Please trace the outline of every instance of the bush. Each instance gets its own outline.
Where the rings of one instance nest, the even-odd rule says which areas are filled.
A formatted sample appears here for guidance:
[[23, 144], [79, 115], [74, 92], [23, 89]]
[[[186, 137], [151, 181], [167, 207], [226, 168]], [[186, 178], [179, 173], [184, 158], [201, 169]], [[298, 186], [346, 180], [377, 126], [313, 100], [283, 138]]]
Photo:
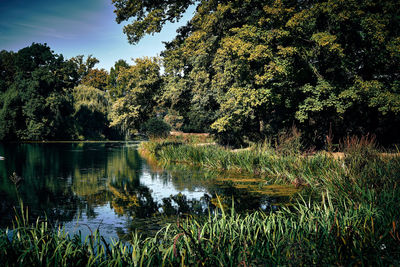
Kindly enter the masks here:
[[157, 118], [152, 118], [147, 121], [144, 124], [142, 128], [143, 132], [149, 137], [151, 138], [160, 137], [166, 137], [168, 136], [171, 129], [171, 126], [161, 119]]
[[176, 114], [172, 111], [171, 110], [164, 118], [164, 119], [174, 130], [179, 131], [181, 130], [184, 123], [184, 119], [183, 116], [180, 116]]
[[275, 143], [276, 151], [281, 154], [286, 156], [291, 155], [296, 155], [300, 154], [302, 149], [301, 134], [294, 125], [291, 129], [287, 129], [281, 132], [277, 137], [275, 141]]

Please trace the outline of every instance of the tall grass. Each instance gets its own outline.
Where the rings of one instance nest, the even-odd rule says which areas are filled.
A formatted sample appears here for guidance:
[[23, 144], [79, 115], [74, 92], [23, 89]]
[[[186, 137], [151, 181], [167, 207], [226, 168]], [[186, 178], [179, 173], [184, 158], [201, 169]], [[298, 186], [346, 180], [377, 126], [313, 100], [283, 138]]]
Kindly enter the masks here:
[[283, 154], [267, 145], [258, 147], [248, 150], [233, 152], [222, 147], [213, 145], [209, 146], [197, 146], [166, 142], [150, 142], [142, 144], [142, 149], [148, 151], [159, 162], [165, 165], [182, 164], [199, 166], [214, 170], [241, 172], [261, 177], [268, 183], [291, 184], [305, 186], [307, 193], [319, 199], [322, 192], [330, 190], [332, 198], [339, 200], [346, 199], [353, 203], [357, 203], [365, 201], [375, 202], [381, 192], [385, 192], [397, 187], [400, 180], [400, 156], [389, 156], [381, 155], [377, 149], [373, 138], [348, 138], [341, 145], [344, 152], [344, 158], [336, 158], [324, 152], [318, 152], [310, 156], [305, 156], [299, 153], [290, 154], [286, 152]]
[[400, 156], [389, 157], [381, 156], [374, 143], [374, 138], [347, 138], [341, 145], [344, 152], [344, 157], [338, 159], [325, 152], [316, 152], [311, 156], [302, 154], [298, 151], [289, 152], [285, 149], [276, 150], [267, 144], [262, 146], [256, 146], [251, 149], [232, 151], [216, 145], [198, 146], [166, 141], [153, 141], [142, 143], [141, 150], [148, 153], [161, 164], [165, 165], [183, 164], [202, 167], [213, 170], [228, 171], [246, 173], [264, 178], [267, 182], [284, 184], [293, 183], [301, 183], [310, 187], [319, 193], [329, 187], [335, 193], [348, 195], [349, 187], [362, 192], [367, 187], [376, 187], [388, 180], [394, 181], [400, 178]]
[[292, 205], [267, 213], [258, 211], [246, 214], [237, 214], [234, 207], [225, 211], [220, 201], [217, 211], [204, 218], [186, 218], [165, 226], [155, 236], [144, 238], [137, 234], [133, 235], [129, 244], [118, 241], [107, 242], [96, 230], [84, 239], [79, 235], [69, 235], [61, 228], [54, 229], [45, 220], [29, 225], [26, 210], [18, 211], [13, 229], [0, 232], [0, 262], [7, 266], [21, 265], [100, 266], [185, 266], [259, 266], [282, 265], [286, 266], [311, 265], [353, 265], [400, 266], [400, 158], [380, 156], [371, 139], [360, 146], [360, 139], [349, 139], [343, 146], [345, 153], [343, 159], [337, 159], [324, 153], [317, 153], [312, 156], [304, 156], [298, 153], [284, 153], [271, 149], [267, 145], [234, 152], [215, 146], [193, 146], [175, 142], [147, 142], [141, 147], [157, 159], [167, 164], [178, 163], [197, 165], [209, 168], [253, 173], [271, 182], [284, 183], [302, 183], [308, 194], [301, 192]]
[[[357, 265], [396, 266], [400, 264], [400, 248], [398, 206], [389, 206], [389, 211], [383, 211], [370, 204], [363, 203], [357, 207], [349, 207], [345, 200], [335, 203], [327, 192], [320, 203], [313, 203], [302, 198], [290, 208], [285, 208], [273, 213], [256, 212], [242, 215], [235, 213], [234, 207], [228, 212], [221, 210], [201, 219], [188, 218], [166, 226], [153, 237], [143, 239], [137, 234], [133, 235], [130, 244], [117, 241], [107, 242], [96, 230], [82, 242], [80, 235], [70, 236], [61, 229], [53, 230], [46, 221], [38, 221], [32, 225], [28, 225], [25, 211], [18, 217], [12, 233], [0, 232], [0, 261], [6, 266], [22, 265], [31, 266], [158, 266], [174, 266], [183, 265], [198, 266], [311, 265]], [[397, 188], [395, 194], [387, 194], [385, 200], [392, 204], [399, 196]]]
[[[299, 200], [289, 207], [284, 207], [277, 212], [269, 214], [255, 213], [245, 216], [237, 215], [215, 219], [227, 228], [221, 226], [220, 235], [207, 236], [207, 240], [219, 240], [223, 237], [230, 238], [233, 232], [230, 227], [237, 224], [237, 229], [249, 231], [243, 238], [235, 237], [235, 249], [226, 243], [221, 246], [229, 249], [217, 255], [213, 264], [230, 265], [238, 264], [249, 265], [269, 264], [296, 265], [398, 265], [400, 257], [399, 251], [400, 239], [399, 229], [400, 207], [400, 156], [380, 153], [373, 137], [366, 136], [361, 138], [351, 137], [344, 139], [339, 146], [343, 152], [340, 157], [324, 152], [316, 152], [310, 156], [302, 154], [297, 150], [288, 151], [287, 147], [291, 147], [290, 141], [278, 150], [279, 145], [274, 149], [267, 143], [248, 150], [231, 151], [219, 146], [197, 146], [163, 143], [158, 143], [157, 147], [152, 144], [155, 149], [153, 153], [158, 160], [166, 165], [181, 163], [201, 166], [211, 169], [229, 170], [249, 173], [263, 178], [270, 183], [300, 183], [305, 186]], [[191, 222], [187, 225], [196, 234], [194, 227]], [[235, 255], [235, 263], [231, 262], [232, 258], [226, 255]], [[302, 200], [305, 195], [310, 197], [309, 201]]]

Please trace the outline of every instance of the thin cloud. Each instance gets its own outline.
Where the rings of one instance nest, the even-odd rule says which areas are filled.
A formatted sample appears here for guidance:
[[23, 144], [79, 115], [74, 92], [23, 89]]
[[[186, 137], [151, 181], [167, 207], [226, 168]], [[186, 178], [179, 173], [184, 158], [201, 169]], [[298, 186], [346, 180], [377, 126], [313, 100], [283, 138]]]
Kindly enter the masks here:
[[26, 30], [26, 29], [30, 29], [36, 31], [32, 34], [39, 36], [45, 36], [50, 37], [67, 40], [75, 39], [77, 36], [76, 34], [68, 33], [61, 31], [58, 29], [44, 26], [35, 24], [20, 23], [16, 23], [16, 25]]

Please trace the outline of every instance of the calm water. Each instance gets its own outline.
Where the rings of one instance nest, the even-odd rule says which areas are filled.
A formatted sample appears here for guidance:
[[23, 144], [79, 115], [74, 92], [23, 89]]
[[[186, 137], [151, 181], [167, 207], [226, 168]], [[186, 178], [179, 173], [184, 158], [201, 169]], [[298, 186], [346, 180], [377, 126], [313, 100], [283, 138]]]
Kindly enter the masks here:
[[272, 208], [271, 203], [277, 200], [264, 195], [255, 195], [246, 190], [239, 190], [228, 182], [216, 182], [217, 174], [191, 169], [173, 169], [165, 170], [148, 162], [139, 155], [136, 143], [36, 143], [34, 144], [0, 144], [0, 156], [4, 156], [6, 160], [0, 160], [0, 228], [9, 227], [15, 213], [13, 207], [18, 204], [16, 188], [9, 178], [14, 172], [24, 180], [18, 185], [18, 193], [23, 200], [25, 206], [29, 206], [29, 214], [31, 219], [46, 215], [53, 225], [63, 224], [69, 232], [81, 231], [84, 235], [97, 228], [107, 237], [124, 238], [135, 230], [145, 233], [151, 233], [157, 230], [166, 222], [173, 222], [178, 215], [183, 216], [187, 214], [206, 214], [215, 207], [217, 194], [227, 206], [234, 200], [236, 209], [240, 210]]

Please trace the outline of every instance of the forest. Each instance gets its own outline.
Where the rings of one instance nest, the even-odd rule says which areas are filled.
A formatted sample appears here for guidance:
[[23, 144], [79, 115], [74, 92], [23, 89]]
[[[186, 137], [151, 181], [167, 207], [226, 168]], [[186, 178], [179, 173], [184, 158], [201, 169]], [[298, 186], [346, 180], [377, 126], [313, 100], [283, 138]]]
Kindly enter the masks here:
[[166, 1], [113, 0], [117, 22], [129, 21], [124, 30], [130, 43], [135, 44], [145, 35], [160, 32], [165, 23], [179, 20], [190, 5], [197, 4], [196, 11], [186, 25], [178, 29], [174, 40], [165, 43], [165, 49], [158, 58], [137, 58], [133, 62], [117, 61], [110, 71], [94, 68], [98, 61], [95, 56], [79, 55], [70, 59], [54, 53], [48, 45], [36, 43], [17, 52], [0, 51], [0, 141], [28, 140], [104, 140], [132, 138], [135, 134], [146, 132], [146, 124], [160, 123], [179, 131], [211, 133], [220, 144], [238, 147], [278, 136], [283, 130], [295, 127], [300, 131], [304, 145], [323, 148], [328, 135], [336, 141], [347, 136], [373, 134], [381, 145], [399, 143], [400, 113], [400, 3], [396, 1], [341, 1], [337, 0], [317, 1], [263, 1], [259, 0], [231, 1], [214, 0], [197, 2], [192, 0]]

